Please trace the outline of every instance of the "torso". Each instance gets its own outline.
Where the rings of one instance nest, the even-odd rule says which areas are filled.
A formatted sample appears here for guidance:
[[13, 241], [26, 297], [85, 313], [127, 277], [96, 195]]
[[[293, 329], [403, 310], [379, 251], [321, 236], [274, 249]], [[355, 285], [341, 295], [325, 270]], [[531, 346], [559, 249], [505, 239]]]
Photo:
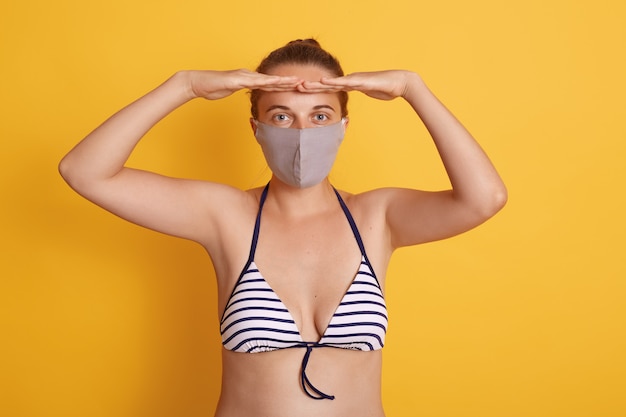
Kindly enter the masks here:
[[[358, 415], [383, 416], [380, 394], [381, 351], [362, 352], [331, 348], [315, 349], [306, 371], [318, 389], [335, 394], [336, 400], [313, 400], [305, 395], [299, 381], [303, 352], [300, 347], [269, 352], [250, 354], [223, 350], [223, 372], [222, 393], [216, 416], [236, 417], [240, 415], [297, 416], [318, 415], [333, 416]], [[360, 264], [362, 255], [345, 215], [335, 198], [335, 203], [324, 210], [304, 216], [286, 216], [268, 201], [262, 215], [262, 226], [255, 257], [258, 268], [291, 313], [303, 340], [318, 341], [323, 334], [339, 302], [352, 281]], [[221, 244], [219, 254], [209, 249], [218, 277], [219, 298], [217, 311], [221, 314], [248, 257], [261, 189], [248, 191], [249, 202], [237, 212], [228, 212], [229, 219], [224, 230], [219, 231]], [[342, 193], [359, 229], [373, 267], [383, 288], [385, 272], [391, 251], [385, 246], [385, 228], [375, 212], [364, 210], [355, 197]]]

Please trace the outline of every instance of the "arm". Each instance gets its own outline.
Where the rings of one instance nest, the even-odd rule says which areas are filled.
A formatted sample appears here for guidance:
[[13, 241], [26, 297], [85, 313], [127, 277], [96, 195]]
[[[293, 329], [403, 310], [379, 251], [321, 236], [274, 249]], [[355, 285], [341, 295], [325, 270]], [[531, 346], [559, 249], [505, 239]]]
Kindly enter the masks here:
[[124, 165], [138, 142], [155, 124], [178, 107], [195, 98], [220, 99], [242, 88], [259, 88], [273, 91], [294, 88], [296, 80], [286, 77], [271, 77], [244, 70], [222, 72], [214, 71], [187, 71], [177, 73], [155, 89], [118, 112], [93, 131], [71, 150], [59, 163], [59, 171], [70, 186], [87, 199], [121, 217], [143, 226], [166, 233], [199, 241], [204, 231], [198, 229], [198, 217], [212, 219], [224, 204], [240, 194], [225, 186], [206, 182], [176, 179], [144, 171], [128, 168]]
[[488, 157], [471, 135], [432, 93], [417, 74], [406, 71], [385, 71], [373, 73], [357, 73], [338, 78], [324, 80], [301, 87], [319, 91], [326, 86], [330, 89], [357, 90], [375, 98], [388, 100], [401, 96], [411, 105], [430, 133], [441, 157], [452, 186], [451, 190], [436, 192], [390, 188], [375, 191], [385, 213], [391, 237], [391, 243], [394, 248], [446, 238], [466, 231], [482, 223], [499, 211], [505, 204], [507, 197], [506, 188]]

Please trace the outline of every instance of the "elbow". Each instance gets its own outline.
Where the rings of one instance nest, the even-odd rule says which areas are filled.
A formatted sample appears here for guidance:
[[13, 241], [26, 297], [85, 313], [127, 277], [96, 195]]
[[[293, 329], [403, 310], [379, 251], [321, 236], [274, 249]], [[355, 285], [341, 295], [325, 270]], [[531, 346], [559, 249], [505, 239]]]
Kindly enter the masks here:
[[66, 161], [66, 157], [64, 157], [59, 163], [57, 167], [59, 173], [63, 179], [66, 179], [67, 171], [68, 173], [68, 165]]
[[67, 156], [65, 156], [59, 163], [57, 167], [59, 173], [66, 183], [71, 186], [72, 182], [73, 174], [72, 165]]
[[59, 163], [57, 167], [58, 171], [60, 175], [67, 184], [73, 189], [78, 192], [81, 187], [81, 183], [85, 183], [85, 176], [84, 174], [73, 160], [73, 159], [70, 155], [66, 155]]
[[475, 226], [480, 225], [494, 216], [506, 205], [508, 198], [508, 193], [506, 187], [502, 183], [484, 188], [479, 193], [474, 193], [470, 199], [462, 199], [461, 204], [465, 206], [466, 213], [468, 221]]
[[482, 208], [481, 216], [486, 220], [492, 217], [504, 208], [508, 200], [508, 192], [504, 184], [500, 183], [492, 188], [489, 193]]
[[102, 169], [90, 161], [70, 153], [59, 161], [57, 168], [60, 175], [67, 184], [76, 192], [87, 199], [91, 199], [113, 176], [102, 173]]
[[494, 192], [494, 207], [495, 209], [494, 214], [498, 212], [502, 209], [503, 209], [506, 204], [508, 200], [508, 192], [505, 186], [503, 184], [495, 194]]

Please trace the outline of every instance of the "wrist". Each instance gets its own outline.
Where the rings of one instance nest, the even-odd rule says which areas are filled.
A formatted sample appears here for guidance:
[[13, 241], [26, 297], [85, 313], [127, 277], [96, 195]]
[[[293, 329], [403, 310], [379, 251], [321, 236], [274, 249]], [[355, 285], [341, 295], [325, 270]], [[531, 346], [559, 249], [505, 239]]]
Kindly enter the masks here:
[[193, 75], [194, 71], [188, 70], [183, 70], [177, 72], [172, 76], [170, 80], [175, 83], [186, 101], [190, 101], [198, 97], [194, 90], [193, 85]]
[[425, 87], [424, 82], [418, 73], [410, 71], [406, 71], [405, 77], [406, 83], [405, 89], [402, 94], [402, 98], [406, 100], [410, 100], [411, 96], [414, 94], [419, 94], [419, 90]]
[[404, 99], [410, 102], [421, 94], [423, 90], [427, 89], [426, 85], [421, 77], [418, 73], [407, 71], [406, 76], [406, 86], [402, 95]]

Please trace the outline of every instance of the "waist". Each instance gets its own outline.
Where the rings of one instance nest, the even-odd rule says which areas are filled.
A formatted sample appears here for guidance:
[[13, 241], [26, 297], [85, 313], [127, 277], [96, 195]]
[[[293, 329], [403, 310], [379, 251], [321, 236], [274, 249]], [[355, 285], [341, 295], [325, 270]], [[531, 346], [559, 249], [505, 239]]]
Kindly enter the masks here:
[[223, 349], [222, 391], [216, 416], [235, 417], [253, 415], [271, 415], [277, 417], [318, 415], [342, 417], [348, 415], [370, 415], [383, 416], [381, 396], [381, 379], [382, 357], [381, 351], [356, 351], [334, 348], [318, 348], [310, 358], [307, 368], [308, 376], [321, 391], [334, 394], [335, 399], [331, 401], [317, 401], [310, 398], [303, 390], [299, 381], [303, 354], [303, 349], [284, 349], [276, 351], [253, 354], [234, 352]]

